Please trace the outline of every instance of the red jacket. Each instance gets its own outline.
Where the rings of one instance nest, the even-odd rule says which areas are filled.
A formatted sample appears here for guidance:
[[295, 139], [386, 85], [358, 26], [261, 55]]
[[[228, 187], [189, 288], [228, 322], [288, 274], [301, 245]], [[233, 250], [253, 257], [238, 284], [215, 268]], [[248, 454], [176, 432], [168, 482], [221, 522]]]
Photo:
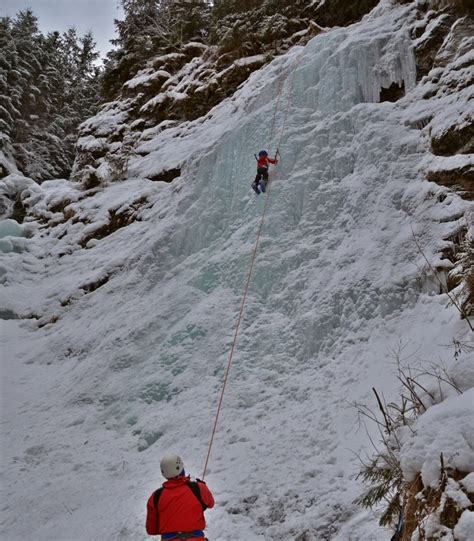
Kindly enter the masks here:
[[268, 163], [272, 164], [276, 164], [278, 160], [270, 158], [267, 156], [259, 156], [257, 160], [257, 168], [261, 168], [263, 167], [268, 168]]
[[[150, 497], [147, 503], [147, 507], [146, 530], [149, 535], [156, 535], [174, 532], [190, 532], [196, 530], [203, 530], [206, 525], [203, 512], [202, 507], [199, 501], [187, 485], [191, 478], [185, 476], [171, 479], [163, 483], [163, 489], [158, 501], [158, 514], [155, 507], [153, 493]], [[197, 480], [200, 490], [201, 498], [204, 504], [209, 508], [214, 507], [214, 498], [204, 482]]]

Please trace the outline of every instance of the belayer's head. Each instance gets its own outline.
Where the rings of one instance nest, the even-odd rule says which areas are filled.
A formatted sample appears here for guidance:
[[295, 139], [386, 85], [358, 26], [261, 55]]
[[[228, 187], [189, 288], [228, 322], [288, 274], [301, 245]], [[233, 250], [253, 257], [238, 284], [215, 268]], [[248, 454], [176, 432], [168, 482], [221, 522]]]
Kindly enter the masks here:
[[258, 156], [261, 157], [266, 157], [268, 156], [268, 152], [265, 150], [260, 150]]
[[163, 476], [167, 479], [171, 479], [177, 477], [185, 475], [184, 464], [181, 458], [177, 455], [169, 454], [171, 455], [166, 455], [161, 459], [160, 466], [161, 472]]

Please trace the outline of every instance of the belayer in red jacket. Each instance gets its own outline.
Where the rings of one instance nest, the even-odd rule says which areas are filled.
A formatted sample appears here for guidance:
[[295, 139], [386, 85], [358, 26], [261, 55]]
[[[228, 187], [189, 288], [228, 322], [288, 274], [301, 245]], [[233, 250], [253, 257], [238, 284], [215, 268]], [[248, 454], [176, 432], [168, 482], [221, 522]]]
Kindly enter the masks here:
[[268, 181], [268, 172], [269, 164], [278, 164], [277, 156], [273, 159], [268, 157], [268, 152], [265, 150], [261, 150], [256, 158], [257, 162], [257, 173], [254, 182], [252, 183], [252, 187], [257, 194], [265, 192]]
[[147, 503], [146, 531], [150, 535], [161, 535], [161, 540], [173, 540], [177, 541], [193, 539], [200, 541], [206, 541], [203, 531], [206, 525], [203, 511], [214, 506], [214, 498], [204, 482], [199, 480], [194, 482], [190, 480], [190, 476], [186, 476], [182, 459], [176, 455], [168, 455], [163, 457], [160, 463], [161, 472], [166, 479], [162, 486], [151, 495]]

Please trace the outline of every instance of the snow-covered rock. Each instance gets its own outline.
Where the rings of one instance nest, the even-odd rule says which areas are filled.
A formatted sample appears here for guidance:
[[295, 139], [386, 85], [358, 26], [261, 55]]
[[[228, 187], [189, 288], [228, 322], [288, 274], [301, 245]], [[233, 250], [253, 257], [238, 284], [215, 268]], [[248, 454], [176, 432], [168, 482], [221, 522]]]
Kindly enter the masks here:
[[474, 387], [461, 394], [448, 398], [439, 404], [433, 406], [419, 418], [413, 428], [413, 432], [403, 444], [401, 449], [400, 458], [404, 476], [409, 481], [413, 481], [419, 472], [425, 487], [435, 488], [440, 481], [441, 465], [440, 454], [444, 456], [444, 466], [463, 472], [474, 472]]

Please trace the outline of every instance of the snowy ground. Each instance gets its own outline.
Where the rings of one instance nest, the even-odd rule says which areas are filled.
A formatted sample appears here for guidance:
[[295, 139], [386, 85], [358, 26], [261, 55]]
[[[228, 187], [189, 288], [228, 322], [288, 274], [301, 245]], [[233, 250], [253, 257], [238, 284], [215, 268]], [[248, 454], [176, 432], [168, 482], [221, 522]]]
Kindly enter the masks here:
[[[201, 475], [217, 401], [263, 204], [249, 189], [254, 167], [253, 153], [264, 145], [275, 149], [290, 98], [290, 112], [280, 146], [282, 159], [273, 179], [269, 208], [225, 401], [206, 480], [217, 498], [216, 509], [207, 513], [209, 539], [387, 541], [392, 533], [377, 527], [377, 517], [352, 504], [363, 488], [355, 478], [360, 463], [357, 455], [372, 452], [366, 432], [359, 425], [354, 402], [372, 403], [372, 385], [391, 398], [396, 390], [393, 352], [402, 344], [405, 358], [416, 363], [440, 358], [450, 363], [452, 338], [464, 339], [469, 331], [429, 273], [412, 237], [414, 230], [428, 258], [436, 259], [443, 238], [456, 230], [468, 204], [446, 190], [424, 180], [422, 165], [427, 157], [427, 138], [410, 122], [421, 113], [405, 22], [411, 7], [388, 12], [381, 8], [358, 24], [323, 34], [254, 74], [245, 86], [202, 120], [167, 130], [142, 145], [151, 154], [131, 161], [129, 180], [108, 186], [96, 196], [80, 199], [73, 185], [60, 180], [30, 190], [38, 212], [53, 218], [51, 195], [68, 198], [77, 218], [47, 230], [41, 224], [11, 252], [1, 255], [2, 308], [29, 320], [13, 319], [2, 321], [2, 538], [9, 540], [144, 539], [145, 502], [161, 481], [157, 466], [164, 451], [179, 452], [192, 475]], [[148, 202], [135, 211], [140, 220], [82, 248], [79, 241], [108, 220], [108, 210], [129, 205], [145, 196]], [[411, 92], [397, 103], [376, 103], [379, 85], [402, 80]], [[182, 165], [182, 176], [171, 184], [150, 182], [146, 177]], [[284, 82], [273, 134], [268, 133], [282, 78]], [[107, 277], [94, 292], [89, 285]]]

